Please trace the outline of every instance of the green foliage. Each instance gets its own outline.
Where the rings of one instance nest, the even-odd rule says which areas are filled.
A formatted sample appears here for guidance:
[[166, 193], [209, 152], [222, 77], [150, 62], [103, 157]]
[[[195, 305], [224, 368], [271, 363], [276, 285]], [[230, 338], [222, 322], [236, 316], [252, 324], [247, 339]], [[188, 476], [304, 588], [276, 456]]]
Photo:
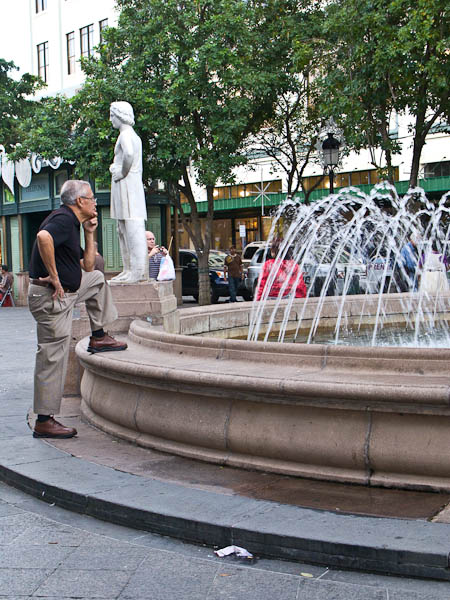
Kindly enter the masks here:
[[323, 80], [327, 90], [328, 103], [322, 107], [332, 111], [345, 130], [346, 138], [356, 150], [366, 147], [381, 147], [388, 158], [399, 149], [398, 143], [390, 134], [390, 122], [395, 113], [402, 114], [407, 112], [413, 116], [411, 128], [414, 144], [410, 183], [415, 184], [420, 155], [427, 134], [434, 123], [441, 118], [449, 116], [448, 82], [450, 74], [449, 49], [450, 45], [449, 4], [444, 0], [340, 0], [328, 5], [323, 37], [328, 45], [328, 64]]
[[[116, 134], [109, 122], [109, 106], [112, 101], [126, 100], [133, 106], [136, 117], [136, 130], [143, 142], [144, 180], [161, 179], [170, 182], [174, 200], [179, 202], [179, 191], [184, 192], [191, 205], [191, 223], [181, 216], [201, 258], [206, 261], [210, 245], [213, 210], [212, 188], [219, 179], [226, 182], [232, 178], [232, 169], [247, 160], [243, 151], [245, 139], [272, 115], [278, 95], [288, 87], [292, 54], [291, 27], [282, 25], [295, 18], [298, 2], [287, 0], [117, 0], [120, 15], [117, 27], [108, 28], [98, 55], [82, 63], [87, 82], [72, 99], [48, 99], [42, 105], [41, 122], [29, 139], [28, 147], [47, 155], [56, 155], [76, 160], [76, 171], [84, 176], [102, 177], [111, 163]], [[209, 206], [205, 234], [201, 229], [191, 185], [191, 174], [207, 189]]]
[[20, 131], [20, 125], [22, 121], [32, 114], [35, 106], [35, 102], [27, 98], [31, 95], [43, 85], [42, 81], [35, 77], [29, 74], [25, 74], [18, 80], [11, 77], [11, 73], [18, 69], [13, 62], [8, 62], [0, 58], [0, 143], [4, 145], [7, 153], [11, 152], [17, 144], [21, 142], [22, 138]]

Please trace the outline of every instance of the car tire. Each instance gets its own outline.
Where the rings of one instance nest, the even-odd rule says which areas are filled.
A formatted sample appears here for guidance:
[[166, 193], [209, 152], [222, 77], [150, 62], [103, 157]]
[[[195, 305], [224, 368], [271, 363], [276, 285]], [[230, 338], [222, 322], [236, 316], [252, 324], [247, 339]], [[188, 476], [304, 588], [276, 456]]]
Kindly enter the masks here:
[[199, 299], [199, 295], [197, 294], [193, 294], [194, 299], [197, 303]]
[[211, 304], [215, 304], [218, 303], [219, 299], [219, 298], [218, 294], [213, 291], [211, 293]]
[[251, 292], [247, 291], [241, 293], [241, 294], [245, 301], [252, 301], [253, 299], [253, 295]]

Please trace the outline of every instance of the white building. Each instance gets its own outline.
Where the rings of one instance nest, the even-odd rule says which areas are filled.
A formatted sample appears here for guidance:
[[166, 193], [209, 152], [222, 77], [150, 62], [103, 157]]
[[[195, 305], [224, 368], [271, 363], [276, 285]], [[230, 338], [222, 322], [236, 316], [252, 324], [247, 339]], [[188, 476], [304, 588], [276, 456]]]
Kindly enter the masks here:
[[40, 92], [40, 96], [61, 93], [71, 96], [83, 81], [79, 57], [93, 55], [94, 49], [101, 41], [102, 30], [106, 27], [117, 24], [117, 13], [114, 7], [114, 0], [14, 0], [13, 5], [1, 7], [3, 13], [0, 22], [0, 57], [14, 61], [22, 73], [27, 72], [41, 76], [48, 86]]
[[[42, 97], [59, 93], [71, 97], [82, 84], [84, 79], [79, 58], [90, 56], [101, 42], [102, 34], [105, 27], [117, 25], [118, 16], [114, 0], [16, 0], [9, 2], [2, 0], [0, 4], [0, 58], [14, 62], [20, 70], [12, 73], [12, 77], [19, 77], [27, 72], [41, 77], [48, 84], [35, 96]], [[70, 165], [46, 161], [40, 171], [33, 171], [30, 185], [23, 188], [15, 177], [11, 185], [12, 191], [0, 177], [0, 258], [16, 275], [27, 270], [31, 250], [39, 225], [48, 213], [59, 206], [61, 185], [72, 175]], [[99, 245], [103, 253], [107, 270], [116, 271], [121, 267], [115, 221], [109, 217], [109, 191], [96, 188], [95, 193], [98, 199], [99, 222], [98, 235]], [[167, 244], [168, 207], [165, 198], [157, 198], [148, 203], [147, 209], [148, 215], [147, 227], [153, 230], [159, 243]]]

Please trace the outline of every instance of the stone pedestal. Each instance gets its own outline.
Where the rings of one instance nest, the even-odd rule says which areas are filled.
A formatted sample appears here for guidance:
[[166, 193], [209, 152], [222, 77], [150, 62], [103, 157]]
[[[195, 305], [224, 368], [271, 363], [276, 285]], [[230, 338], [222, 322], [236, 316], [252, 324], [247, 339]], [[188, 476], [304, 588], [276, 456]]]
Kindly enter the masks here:
[[180, 267], [176, 267], [175, 270], [176, 275], [176, 279], [177, 280], [173, 281], [174, 293], [176, 297], [178, 306], [181, 306], [183, 301], [182, 296], [182, 275], [183, 269]]
[[[108, 333], [114, 336], [127, 335], [130, 324], [136, 319], [142, 319], [154, 325], [162, 325], [166, 332], [179, 333], [179, 317], [177, 307], [177, 299], [173, 292], [173, 281], [163, 282], [149, 281], [135, 284], [110, 284], [111, 290], [118, 313], [118, 319], [113, 323], [107, 326]], [[64, 395], [78, 395], [80, 391], [80, 386], [82, 371], [75, 353], [75, 347], [78, 341], [90, 334], [90, 323], [84, 303], [75, 306], [73, 316], [72, 335], [67, 374], [64, 391]]]
[[16, 306], [27, 306], [28, 301], [29, 275], [27, 271], [22, 271], [14, 275], [15, 279], [16, 289], [15, 302]]

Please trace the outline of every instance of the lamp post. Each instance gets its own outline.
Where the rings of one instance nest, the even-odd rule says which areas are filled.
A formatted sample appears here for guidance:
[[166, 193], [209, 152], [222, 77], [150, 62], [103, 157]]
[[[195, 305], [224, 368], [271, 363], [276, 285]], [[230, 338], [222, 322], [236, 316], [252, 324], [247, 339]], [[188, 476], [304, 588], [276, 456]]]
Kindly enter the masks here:
[[338, 140], [334, 137], [332, 132], [327, 132], [327, 138], [323, 141], [322, 146], [323, 164], [328, 170], [330, 186], [329, 191], [330, 195], [334, 193], [334, 168], [338, 165], [339, 161], [339, 151], [341, 144]]

